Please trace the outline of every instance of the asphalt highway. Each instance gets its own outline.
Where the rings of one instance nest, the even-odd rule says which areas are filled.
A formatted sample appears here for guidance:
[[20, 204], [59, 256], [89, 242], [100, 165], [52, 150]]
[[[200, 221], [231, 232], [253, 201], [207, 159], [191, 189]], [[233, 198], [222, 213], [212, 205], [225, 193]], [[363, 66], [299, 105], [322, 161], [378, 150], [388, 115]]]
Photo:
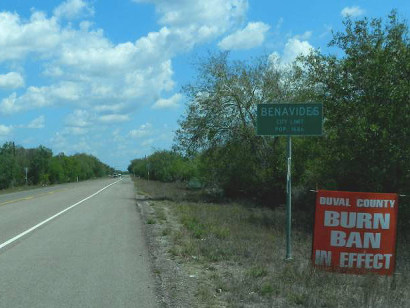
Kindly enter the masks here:
[[0, 307], [126, 307], [157, 307], [151, 270], [135, 200], [135, 193], [131, 180], [127, 176], [123, 179], [108, 179], [56, 186], [4, 195], [0, 195]]

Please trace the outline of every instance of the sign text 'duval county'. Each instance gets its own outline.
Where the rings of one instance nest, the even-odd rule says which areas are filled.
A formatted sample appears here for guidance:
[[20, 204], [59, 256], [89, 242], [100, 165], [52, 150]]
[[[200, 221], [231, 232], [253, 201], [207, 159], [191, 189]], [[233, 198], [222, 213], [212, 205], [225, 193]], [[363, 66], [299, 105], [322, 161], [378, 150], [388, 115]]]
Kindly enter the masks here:
[[322, 104], [305, 103], [303, 104], [261, 104], [257, 105], [257, 135], [284, 136], [295, 136], [300, 135], [309, 136], [322, 135], [323, 109]]
[[319, 191], [317, 195], [312, 259], [315, 265], [326, 268], [346, 272], [361, 273], [370, 271], [382, 274], [392, 274], [394, 270], [395, 258], [396, 227], [397, 223], [398, 199], [397, 194], [365, 193], [360, 193], [333, 191]]

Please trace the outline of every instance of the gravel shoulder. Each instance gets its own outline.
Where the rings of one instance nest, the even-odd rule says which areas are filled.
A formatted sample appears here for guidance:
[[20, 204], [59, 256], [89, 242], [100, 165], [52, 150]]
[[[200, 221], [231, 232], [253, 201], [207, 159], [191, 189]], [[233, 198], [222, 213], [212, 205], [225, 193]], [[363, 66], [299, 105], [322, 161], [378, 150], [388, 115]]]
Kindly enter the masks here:
[[179, 224], [168, 210], [166, 214], [166, 222], [159, 223], [154, 206], [160, 206], [158, 201], [150, 201], [143, 195], [137, 194], [137, 205], [141, 214], [142, 221], [144, 222], [144, 231], [149, 249], [159, 301], [162, 307], [202, 307], [194, 293], [198, 288], [197, 276], [193, 274], [188, 274], [189, 270], [186, 265], [178, 261], [170, 252], [173, 246], [170, 239], [167, 235], [170, 228], [176, 230], [180, 228]]

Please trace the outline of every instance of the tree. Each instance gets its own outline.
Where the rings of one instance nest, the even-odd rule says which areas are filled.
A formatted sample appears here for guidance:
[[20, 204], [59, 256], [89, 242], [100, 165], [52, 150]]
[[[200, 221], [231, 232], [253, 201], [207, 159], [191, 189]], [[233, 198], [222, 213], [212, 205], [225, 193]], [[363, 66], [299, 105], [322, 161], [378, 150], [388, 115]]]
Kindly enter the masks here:
[[128, 172], [144, 178], [148, 178], [148, 171], [150, 175], [149, 178], [153, 180], [157, 180], [165, 182], [180, 181], [187, 181], [196, 176], [196, 167], [193, 161], [183, 157], [174, 151], [168, 151], [165, 150], [161, 151], [157, 151], [144, 159], [136, 159], [132, 161], [128, 168]]
[[19, 170], [16, 159], [16, 148], [14, 142], [6, 142], [0, 149], [0, 189], [7, 188], [11, 186], [15, 186], [16, 182], [16, 178], [18, 175]]
[[78, 180], [84, 180], [92, 178], [105, 176], [109, 173], [112, 173], [113, 169], [99, 160], [94, 156], [86, 154], [78, 154], [71, 156], [67, 156], [61, 153], [53, 157], [51, 150], [43, 146], [32, 149], [26, 149], [20, 146], [16, 146], [13, 142], [6, 142], [0, 149], [0, 190], [11, 186], [22, 185], [26, 184], [25, 177], [25, 167], [29, 169], [28, 180], [29, 184], [63, 183]]
[[179, 123], [181, 128], [177, 131], [176, 139], [178, 147], [189, 154], [216, 146], [223, 145], [234, 137], [252, 143], [255, 136], [254, 132], [256, 125], [256, 108], [257, 104], [289, 99], [289, 89], [284, 81], [285, 73], [278, 65], [267, 57], [258, 58], [252, 63], [237, 61], [232, 63], [228, 59], [229, 53], [223, 52], [202, 60], [198, 65], [198, 77], [195, 83], [188, 84], [182, 89], [190, 101], [186, 115]]
[[283, 141], [278, 138], [264, 138], [255, 136], [255, 111], [257, 104], [281, 102], [297, 103], [314, 102], [323, 102], [325, 117], [323, 138], [294, 138], [293, 166], [294, 183], [305, 190], [316, 187], [332, 189], [395, 192], [407, 192], [410, 185], [410, 55], [408, 26], [397, 18], [397, 13], [393, 11], [385, 23], [380, 19], [344, 20], [345, 30], [334, 34], [333, 38], [329, 45], [340, 49], [343, 55], [339, 57], [315, 51], [305, 57], [301, 57], [293, 65], [284, 68], [267, 57], [251, 62], [229, 62], [227, 53], [212, 55], [198, 66], [198, 79], [183, 89], [190, 101], [176, 136], [176, 149], [187, 155], [199, 152], [207, 179], [234, 193], [245, 191], [251, 196], [258, 195], [260, 187], [273, 187], [271, 191], [283, 191], [282, 183], [285, 175]]
[[353, 22], [350, 18], [344, 21], [345, 31], [335, 33], [330, 45], [341, 49], [344, 55], [340, 58], [315, 52], [301, 60], [303, 69], [299, 70], [297, 77], [304, 86], [304, 91], [312, 99], [324, 102], [325, 108], [325, 138], [319, 141], [315, 148], [317, 152], [316, 159], [311, 163], [307, 182], [318, 183], [320, 187], [354, 190], [398, 192], [407, 191], [409, 186], [410, 130], [410, 85], [409, 81], [410, 71], [410, 50], [407, 24], [398, 20], [397, 13], [393, 11], [385, 24], [379, 19], [364, 19]]
[[46, 185], [49, 181], [49, 161], [52, 157], [52, 151], [44, 146], [40, 146], [37, 148], [31, 150], [31, 158], [29, 170], [29, 175], [33, 183], [36, 184], [42, 183]]
[[51, 183], [55, 184], [58, 183], [65, 183], [67, 180], [66, 172], [65, 172], [64, 168], [66, 157], [63, 153], [58, 154], [58, 155], [51, 158], [49, 164], [49, 172], [50, 176], [49, 178]]
[[[200, 157], [206, 167], [202, 169], [209, 186], [221, 186], [228, 195], [237, 195], [260, 196], [265, 199], [282, 198], [285, 179], [285, 165], [283, 141], [279, 138], [272, 138], [256, 136], [256, 109], [258, 104], [281, 102], [302, 102], [291, 81], [293, 67], [283, 67], [271, 57], [261, 57], [250, 62], [242, 61], [229, 61], [227, 52], [212, 55], [198, 64], [198, 76], [196, 81], [184, 87], [184, 91], [190, 101], [185, 116], [179, 121], [180, 127], [176, 135], [176, 149], [189, 156], [196, 153], [201, 153]], [[284, 159], [278, 165], [280, 158]]]

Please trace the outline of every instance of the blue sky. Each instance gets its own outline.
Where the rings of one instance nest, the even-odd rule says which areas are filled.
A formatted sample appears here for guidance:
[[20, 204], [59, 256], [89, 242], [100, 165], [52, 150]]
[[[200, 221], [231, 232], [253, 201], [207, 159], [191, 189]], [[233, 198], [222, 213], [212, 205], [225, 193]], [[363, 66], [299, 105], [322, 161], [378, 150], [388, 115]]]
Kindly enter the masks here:
[[27, 148], [44, 145], [52, 149], [54, 154], [63, 152], [68, 155], [81, 152], [92, 154], [116, 168], [125, 170], [131, 160], [151, 153], [155, 150], [170, 148], [178, 121], [184, 112], [186, 101], [180, 91], [182, 86], [194, 78], [195, 74], [192, 65], [196, 58], [208, 51], [230, 50], [232, 58], [240, 59], [273, 54], [279, 57], [283, 63], [289, 63], [299, 54], [307, 53], [312, 47], [327, 52], [337, 52], [327, 47], [332, 31], [343, 30], [342, 21], [347, 14], [354, 18], [369, 17], [386, 17], [394, 7], [402, 18], [408, 20], [410, 16], [410, 0], [304, 1], [238, 0], [55, 0], [0, 0], [0, 142], [13, 141]]

